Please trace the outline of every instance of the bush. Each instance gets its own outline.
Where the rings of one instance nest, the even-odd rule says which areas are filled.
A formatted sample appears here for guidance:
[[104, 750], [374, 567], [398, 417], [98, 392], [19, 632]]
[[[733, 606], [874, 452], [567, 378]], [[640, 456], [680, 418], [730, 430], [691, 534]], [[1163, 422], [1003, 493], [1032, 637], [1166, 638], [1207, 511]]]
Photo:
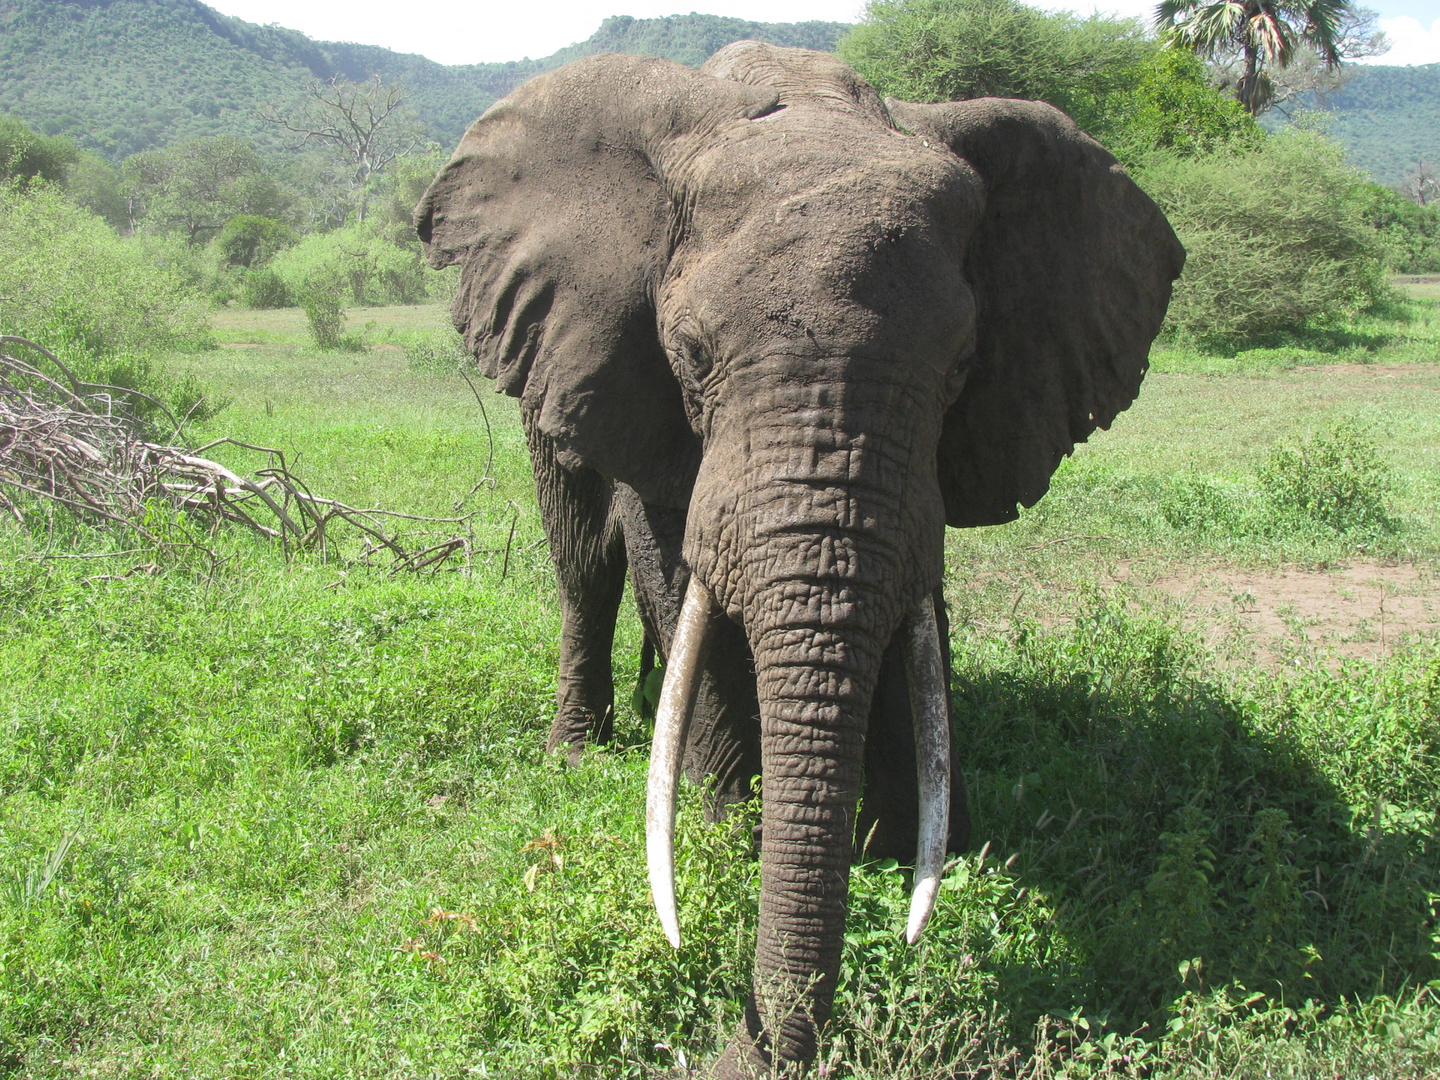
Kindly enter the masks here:
[[53, 191], [26, 193], [0, 187], [0, 297], [0, 324], [6, 332], [30, 337], [63, 351], [91, 356], [172, 348], [204, 347], [210, 343], [205, 304], [172, 268], [156, 265], [147, 246], [118, 237], [100, 218], [72, 204]]
[[296, 245], [279, 253], [271, 262], [272, 269], [283, 278], [291, 291], [298, 294], [307, 280], [322, 278], [343, 282], [354, 305], [413, 304], [428, 299], [430, 273], [423, 264], [419, 245], [399, 246], [381, 237], [367, 225], [358, 225], [324, 234], [311, 234]]
[[242, 301], [246, 307], [258, 310], [291, 307], [294, 302], [290, 289], [282, 278], [270, 267], [251, 270], [246, 276], [242, 289]]
[[1396, 523], [1386, 503], [1394, 487], [1393, 471], [1380, 455], [1374, 443], [1362, 429], [1343, 421], [1329, 432], [1311, 439], [1287, 440], [1275, 445], [1259, 475], [1260, 487], [1273, 507], [1281, 514], [1315, 522], [1336, 531], [1375, 535], [1396, 530]]
[[301, 293], [301, 304], [305, 312], [310, 335], [318, 348], [327, 350], [340, 348], [346, 319], [340, 283], [332, 279], [318, 278], [305, 284]]
[[1387, 264], [1393, 272], [1405, 274], [1440, 273], [1440, 205], [1421, 206], [1390, 189], [1374, 184], [1365, 184], [1357, 194], [1356, 205], [1365, 218], [1378, 232], [1386, 250]]
[[1109, 104], [1114, 113], [1105, 124], [1107, 146], [1123, 161], [1133, 166], [1158, 150], [1182, 158], [1211, 153], [1224, 149], [1254, 149], [1263, 138], [1263, 131], [1235, 98], [1211, 86], [1204, 66], [1194, 54], [1182, 50], [1163, 49], [1145, 60], [1132, 93], [1113, 98]]
[[1343, 149], [1312, 132], [1292, 131], [1266, 139], [1250, 152], [1224, 151], [1184, 158], [1177, 155], [1152, 157], [1139, 174], [1139, 182], [1164, 210], [1188, 252], [1186, 268], [1171, 301], [1164, 332], [1173, 339], [1221, 347], [1332, 326], [1390, 298], [1384, 275], [1384, 245], [1356, 207], [1355, 192], [1365, 183], [1363, 176], [1345, 162]]
[[467, 358], [463, 341], [454, 330], [423, 332], [406, 341], [403, 347], [409, 366], [423, 368], [454, 369]]

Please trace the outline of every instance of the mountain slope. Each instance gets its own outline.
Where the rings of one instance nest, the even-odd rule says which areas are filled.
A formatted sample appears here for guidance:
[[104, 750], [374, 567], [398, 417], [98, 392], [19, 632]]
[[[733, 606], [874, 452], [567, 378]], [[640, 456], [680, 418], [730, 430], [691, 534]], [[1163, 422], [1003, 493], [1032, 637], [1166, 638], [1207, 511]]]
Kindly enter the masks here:
[[698, 14], [649, 20], [608, 18], [592, 38], [542, 59], [499, 64], [451, 66], [373, 46], [315, 41], [300, 33], [273, 26], [260, 26], [222, 15], [197, 0], [0, 0], [0, 112], [11, 112], [47, 134], [63, 134], [113, 159], [199, 135], [231, 134], [252, 138], [263, 147], [279, 147], [278, 134], [258, 119], [259, 105], [287, 100], [306, 77], [362, 79], [372, 75], [403, 82], [434, 140], [447, 148], [457, 142], [464, 129], [489, 104], [528, 77], [579, 57], [605, 51], [644, 53], [696, 65], [730, 41], [752, 36], [780, 44], [829, 49], [848, 27], [837, 23], [765, 24]]
[[1418, 162], [1424, 160], [1433, 167], [1440, 166], [1440, 64], [1411, 67], [1385, 66], [1357, 66], [1348, 82], [1327, 103], [1331, 118], [1329, 133], [1347, 147], [1351, 161], [1370, 172], [1379, 183], [1397, 185], [1412, 176]]

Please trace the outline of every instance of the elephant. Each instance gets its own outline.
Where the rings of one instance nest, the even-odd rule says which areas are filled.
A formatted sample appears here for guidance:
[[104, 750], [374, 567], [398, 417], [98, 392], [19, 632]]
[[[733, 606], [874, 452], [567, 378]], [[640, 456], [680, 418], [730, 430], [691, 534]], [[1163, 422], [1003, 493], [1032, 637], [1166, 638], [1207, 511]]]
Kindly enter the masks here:
[[1003, 98], [923, 105], [886, 99], [834, 55], [743, 40], [719, 51], [699, 69], [634, 55], [593, 55], [532, 79], [486, 111], [469, 129], [418, 205], [414, 221], [432, 267], [460, 266], [453, 319], [482, 372], [519, 401], [561, 600], [562, 642], [552, 748], [608, 738], [613, 726], [612, 636], [628, 570], [647, 636], [667, 662], [651, 750], [646, 823], [651, 890], [666, 936], [679, 947], [672, 841], [678, 774], [714, 775], [716, 812], [747, 794], [751, 775], [761, 776], [758, 840], [761, 880], [754, 976], [743, 1019], [708, 1074], [720, 1078], [801, 1074], [812, 1060], [836, 992], [851, 867], [859, 850], [911, 853], [916, 867], [907, 936], [913, 944], [929, 916], [948, 850], [963, 849], [969, 824], [954, 750], [942, 584], [944, 529], [1007, 523], [1042, 497], [1060, 460], [1134, 401], [1185, 254], [1164, 216], [1101, 146], [1050, 105]]

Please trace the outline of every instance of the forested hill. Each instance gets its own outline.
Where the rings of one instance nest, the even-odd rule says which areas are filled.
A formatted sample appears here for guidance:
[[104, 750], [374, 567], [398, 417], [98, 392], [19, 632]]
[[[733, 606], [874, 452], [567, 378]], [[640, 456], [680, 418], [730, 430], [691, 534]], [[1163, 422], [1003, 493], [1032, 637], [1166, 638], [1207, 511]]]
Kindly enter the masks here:
[[1347, 147], [1352, 161], [1370, 172], [1378, 182], [1389, 185], [1399, 184], [1413, 174], [1417, 161], [1424, 160], [1433, 167], [1440, 166], [1440, 64], [1410, 67], [1388, 66], [1356, 66], [1348, 82], [1327, 102], [1333, 114], [1329, 133]]
[[782, 44], [829, 49], [848, 27], [838, 23], [770, 24], [695, 14], [657, 19], [610, 18], [591, 38], [542, 59], [452, 67], [378, 47], [319, 41], [277, 26], [260, 26], [221, 14], [196, 0], [0, 0], [0, 113], [11, 112], [47, 134], [63, 134], [114, 160], [194, 136], [230, 134], [254, 138], [261, 147], [278, 143], [276, 132], [259, 121], [257, 107], [290, 98], [306, 76], [362, 79], [372, 75], [403, 82], [435, 142], [452, 147], [466, 127], [487, 105], [528, 77], [577, 58], [603, 51], [645, 53], [695, 65], [729, 42], [751, 37]]

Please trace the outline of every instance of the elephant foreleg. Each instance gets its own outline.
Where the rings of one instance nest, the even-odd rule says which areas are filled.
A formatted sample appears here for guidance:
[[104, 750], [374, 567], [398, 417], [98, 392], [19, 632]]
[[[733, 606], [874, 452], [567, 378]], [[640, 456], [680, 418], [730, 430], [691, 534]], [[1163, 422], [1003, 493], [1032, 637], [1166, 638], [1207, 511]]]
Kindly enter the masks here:
[[612, 653], [615, 624], [624, 589], [626, 558], [620, 523], [614, 511], [614, 484], [592, 470], [567, 470], [558, 463], [552, 441], [537, 430], [532, 413], [523, 414], [541, 516], [556, 571], [562, 618], [556, 712], [546, 749], [568, 746], [577, 748], [586, 741], [607, 742], [613, 735], [614, 695]]

